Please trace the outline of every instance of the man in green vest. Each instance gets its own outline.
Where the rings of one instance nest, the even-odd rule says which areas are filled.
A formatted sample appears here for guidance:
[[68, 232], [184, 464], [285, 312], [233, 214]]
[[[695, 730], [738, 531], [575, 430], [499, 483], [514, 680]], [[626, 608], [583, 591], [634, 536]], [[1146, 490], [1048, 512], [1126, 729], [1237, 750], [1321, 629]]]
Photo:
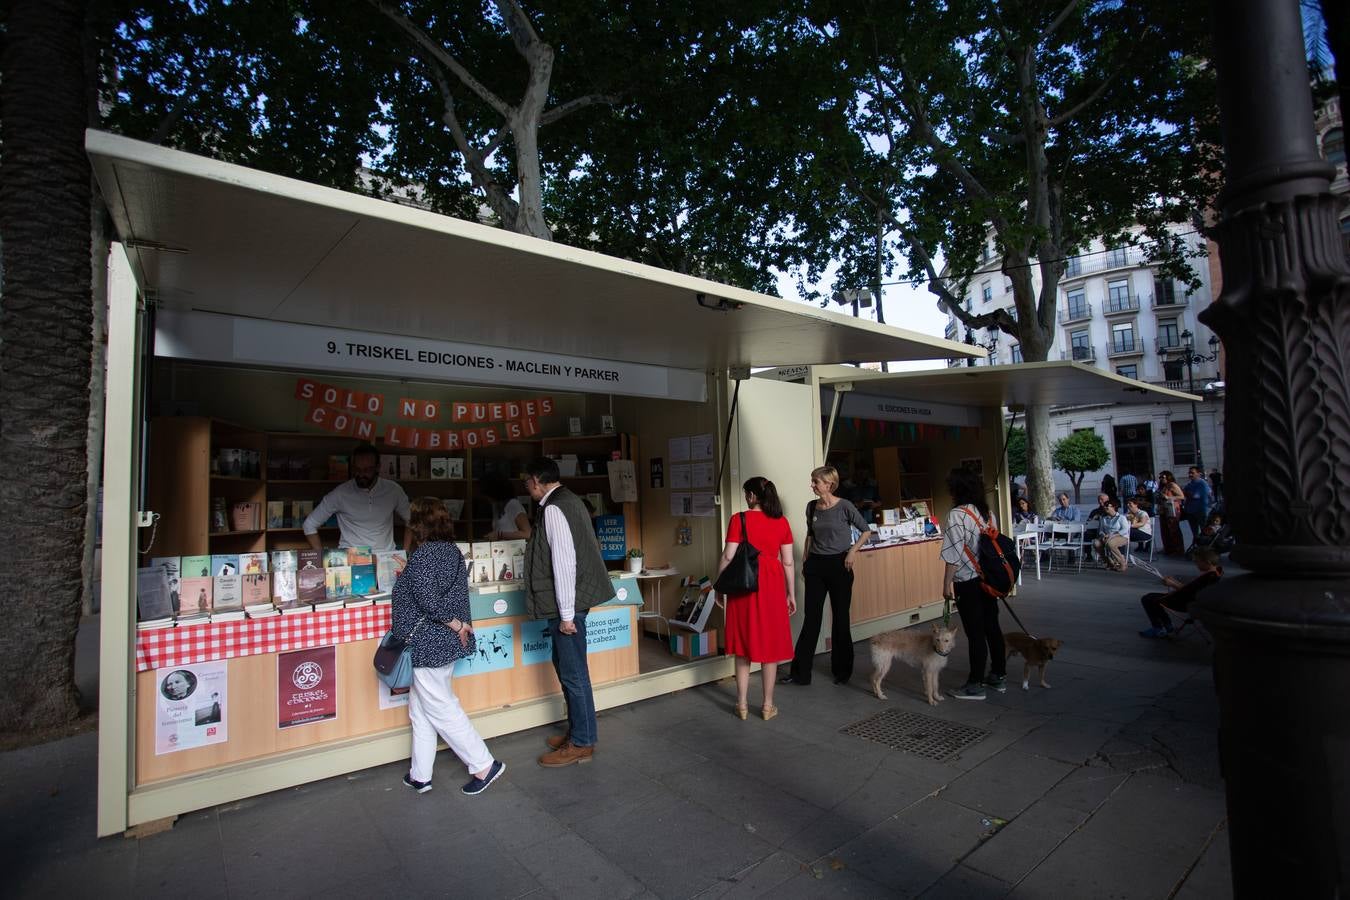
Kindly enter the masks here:
[[614, 593], [588, 513], [580, 498], [559, 483], [559, 471], [553, 459], [539, 458], [527, 465], [525, 485], [535, 503], [537, 520], [527, 543], [523, 578], [529, 612], [534, 619], [546, 619], [552, 638], [552, 661], [561, 684], [568, 717], [568, 732], [548, 738], [549, 752], [539, 758], [540, 766], [559, 767], [591, 761], [597, 739], [596, 713], [587, 660], [586, 619], [588, 609], [612, 598]]

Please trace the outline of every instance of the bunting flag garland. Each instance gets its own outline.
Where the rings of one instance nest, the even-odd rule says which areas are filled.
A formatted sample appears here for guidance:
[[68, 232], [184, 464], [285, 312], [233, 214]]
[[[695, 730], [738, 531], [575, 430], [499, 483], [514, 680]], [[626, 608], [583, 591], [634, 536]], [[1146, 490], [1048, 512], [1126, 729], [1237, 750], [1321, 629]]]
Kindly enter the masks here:
[[938, 441], [960, 441], [980, 438], [979, 426], [944, 426], [915, 423], [883, 421], [842, 416], [837, 423], [841, 429], [866, 438], [894, 440], [904, 443], [912, 443]]

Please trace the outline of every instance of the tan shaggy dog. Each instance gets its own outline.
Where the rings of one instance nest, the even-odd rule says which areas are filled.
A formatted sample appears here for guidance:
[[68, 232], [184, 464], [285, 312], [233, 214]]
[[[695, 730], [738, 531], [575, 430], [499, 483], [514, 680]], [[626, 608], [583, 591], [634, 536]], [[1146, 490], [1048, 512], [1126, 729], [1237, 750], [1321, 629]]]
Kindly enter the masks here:
[[1012, 632], [1004, 635], [1008, 659], [1015, 653], [1022, 655], [1025, 661], [1022, 689], [1028, 690], [1031, 671], [1033, 667], [1039, 668], [1040, 686], [1044, 688], [1052, 687], [1045, 681], [1045, 670], [1048, 664], [1062, 644], [1062, 640], [1051, 638], [1033, 638], [1023, 632]]
[[881, 700], [887, 699], [881, 685], [894, 660], [898, 659], [919, 669], [922, 674], [925, 698], [931, 707], [946, 699], [939, 690], [939, 673], [946, 665], [959, 628], [945, 628], [935, 621], [930, 631], [912, 630], [896, 630], [883, 633], [871, 638], [870, 645], [873, 667], [871, 683], [874, 694]]

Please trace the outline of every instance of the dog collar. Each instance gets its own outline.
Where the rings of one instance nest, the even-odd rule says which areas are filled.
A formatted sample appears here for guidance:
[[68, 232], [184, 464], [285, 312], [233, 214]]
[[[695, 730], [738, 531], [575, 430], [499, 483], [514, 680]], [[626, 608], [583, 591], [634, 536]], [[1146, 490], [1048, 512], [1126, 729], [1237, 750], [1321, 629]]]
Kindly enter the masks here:
[[951, 651], [943, 652], [939, 650], [935, 647], [934, 652], [938, 655], [945, 658], [949, 655]]

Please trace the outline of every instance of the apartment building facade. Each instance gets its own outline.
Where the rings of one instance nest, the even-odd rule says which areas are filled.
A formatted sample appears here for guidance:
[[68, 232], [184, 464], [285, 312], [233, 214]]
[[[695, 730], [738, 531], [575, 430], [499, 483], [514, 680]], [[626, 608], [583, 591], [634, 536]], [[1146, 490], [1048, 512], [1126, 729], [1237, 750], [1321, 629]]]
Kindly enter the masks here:
[[[1141, 478], [1168, 468], [1183, 478], [1187, 466], [1202, 465], [1208, 470], [1223, 468], [1223, 386], [1218, 339], [1196, 316], [1212, 299], [1209, 268], [1204, 259], [1191, 261], [1200, 288], [1188, 294], [1187, 285], [1162, 276], [1142, 246], [1110, 246], [1096, 240], [1066, 260], [1066, 271], [1058, 287], [1057, 324], [1050, 358], [1071, 360], [1141, 381], [1196, 393], [1203, 398], [1193, 405], [1185, 402], [1060, 408], [1051, 414], [1051, 440], [1085, 429], [1098, 432], [1112, 456], [1104, 469], [1083, 479], [1084, 498], [1094, 496], [1103, 475], [1130, 472]], [[970, 280], [963, 303], [975, 315], [1013, 305], [1012, 286], [990, 242], [985, 258]], [[977, 365], [997, 365], [1024, 361], [1018, 343], [1009, 336], [991, 329], [973, 334], [949, 311], [946, 338], [983, 344], [991, 355]], [[1056, 488], [1071, 488], [1066, 474], [1055, 472]], [[1178, 229], [1185, 239], [1203, 245], [1203, 237]], [[1040, 290], [1039, 272], [1033, 268], [1033, 281]]]

